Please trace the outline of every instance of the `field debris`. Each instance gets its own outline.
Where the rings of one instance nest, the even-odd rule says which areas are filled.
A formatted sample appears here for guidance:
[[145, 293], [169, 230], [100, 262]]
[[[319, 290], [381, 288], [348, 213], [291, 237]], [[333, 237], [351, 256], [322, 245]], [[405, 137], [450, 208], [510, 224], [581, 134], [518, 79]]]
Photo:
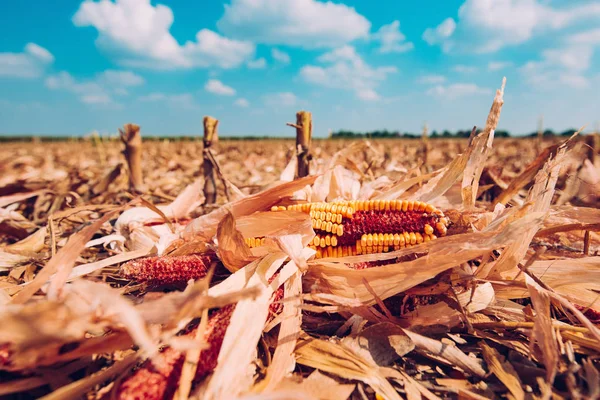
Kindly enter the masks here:
[[585, 138], [546, 139], [539, 155], [533, 139], [494, 138], [503, 102], [504, 82], [496, 94], [486, 124], [467, 139], [427, 140], [425, 160], [416, 156], [423, 151], [423, 141], [400, 139], [346, 141], [310, 139], [310, 131], [298, 149], [293, 141], [219, 141], [218, 149], [210, 148], [210, 190], [206, 190], [202, 141], [140, 141], [140, 127], [128, 123], [119, 140], [105, 140], [96, 136], [81, 143], [7, 143], [0, 152], [0, 395], [8, 398], [167, 399], [283, 399], [598, 398], [600, 394], [600, 156], [591, 156]]

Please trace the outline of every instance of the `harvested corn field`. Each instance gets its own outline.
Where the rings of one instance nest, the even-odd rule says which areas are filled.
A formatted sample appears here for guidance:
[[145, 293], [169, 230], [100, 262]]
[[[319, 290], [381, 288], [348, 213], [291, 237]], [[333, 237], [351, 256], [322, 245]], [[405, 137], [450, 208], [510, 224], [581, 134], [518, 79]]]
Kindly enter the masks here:
[[141, 141], [139, 128], [128, 124], [114, 141], [95, 137], [75, 142], [2, 144], [0, 156], [0, 395], [8, 398], [171, 399], [279, 399], [596, 398], [600, 396], [600, 160], [597, 134], [559, 138], [494, 139], [503, 99], [498, 90], [485, 126], [463, 139], [311, 140], [305, 113], [297, 116], [298, 141], [217, 141], [215, 120], [205, 119], [205, 141]]

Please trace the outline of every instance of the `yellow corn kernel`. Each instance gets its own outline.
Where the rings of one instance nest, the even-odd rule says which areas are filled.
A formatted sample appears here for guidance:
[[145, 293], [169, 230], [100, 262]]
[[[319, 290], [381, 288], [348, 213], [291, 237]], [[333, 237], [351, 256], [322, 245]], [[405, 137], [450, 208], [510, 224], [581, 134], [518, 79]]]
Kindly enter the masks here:
[[423, 243], [423, 237], [420, 232], [415, 232], [416, 239], [416, 243], [418, 244]]
[[319, 246], [320, 244], [320, 240], [319, 236], [315, 236], [312, 241], [312, 244], [315, 246]]
[[331, 239], [330, 235], [326, 235], [325, 238], [325, 243], [327, 246], [331, 246]]
[[370, 247], [373, 245], [373, 235], [371, 234], [367, 234], [367, 246]]
[[432, 234], [434, 230], [432, 226], [431, 228], [431, 225], [427, 224], [425, 224], [424, 229], [425, 234], [428, 234], [426, 235]]
[[403, 232], [403, 235], [406, 247], [407, 246], [409, 246], [411, 241], [410, 238], [410, 234], [407, 232]]
[[328, 203], [325, 208], [325, 211], [329, 213], [330, 211], [331, 213], [332, 205], [331, 203], [330, 203]]
[[378, 234], [372, 234], [372, 238], [373, 238], [372, 242], [374, 247], [378, 245], [379, 243], [379, 238]]
[[338, 245], [338, 240], [336, 236], [331, 236], [330, 242], [331, 240], [331, 246], [335, 246], [334, 247]]
[[378, 236], [378, 243], [380, 246], [384, 244], [384, 235], [381, 233], [379, 233]]
[[325, 238], [322, 238], [321, 236], [320, 240], [320, 244], [319, 242], [320, 247], [324, 248], [326, 245]]
[[336, 214], [336, 221], [339, 225], [342, 221], [342, 214]]
[[332, 217], [332, 216], [331, 212], [327, 212], [325, 216], [325, 221], [330, 222]]
[[332, 226], [332, 222], [327, 222], [325, 226], [325, 229], [324, 230], [328, 232], [331, 232]]
[[344, 231], [343, 230], [343, 225], [338, 225], [337, 228], [337, 232], [336, 232], [338, 236], [343, 236]]
[[394, 246], [398, 246], [400, 242], [399, 236], [401, 235], [395, 234], [393, 236], [393, 244]]
[[317, 229], [321, 229], [321, 228], [323, 224], [322, 220], [315, 220], [316, 222], [316, 227]]
[[412, 245], [416, 244], [416, 236], [414, 232], [411, 232], [410, 235], [410, 244]]
[[409, 211], [413, 211], [414, 209], [414, 202], [415, 201], [412, 200], [408, 201], [408, 203], [407, 210]]
[[385, 206], [385, 204], [380, 200], [375, 200], [374, 203], [374, 210], [381, 211]]
[[368, 236], [367, 234], [363, 234], [361, 238], [361, 242], [360, 240], [362, 246], [365, 247], [367, 246], [368, 240]]
[[432, 239], [431, 238], [430, 236], [426, 234], [426, 235], [423, 236], [423, 238], [424, 242], [428, 242]]
[[402, 206], [401, 210], [405, 212], [408, 210], [408, 201], [404, 200], [402, 202]]
[[425, 211], [428, 213], [432, 213], [435, 209], [435, 207], [434, 206], [430, 204], [426, 204]]

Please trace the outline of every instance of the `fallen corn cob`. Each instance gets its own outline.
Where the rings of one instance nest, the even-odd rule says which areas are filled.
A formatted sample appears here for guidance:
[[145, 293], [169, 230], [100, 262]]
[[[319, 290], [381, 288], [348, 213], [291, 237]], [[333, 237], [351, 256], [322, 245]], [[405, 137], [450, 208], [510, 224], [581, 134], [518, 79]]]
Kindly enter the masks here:
[[184, 283], [191, 279], [197, 279], [202, 278], [206, 275], [212, 264], [217, 261], [216, 255], [212, 252], [199, 255], [170, 256], [158, 257], [149, 257], [133, 260], [126, 263], [121, 267], [120, 274], [125, 278], [140, 282], [147, 283], [152, 286], [156, 286], [180, 283]]
[[[154, 361], [148, 360], [132, 373], [120, 382], [119, 386], [115, 390], [117, 400], [164, 400], [171, 399], [176, 391], [185, 358], [185, 354], [179, 352], [169, 347], [163, 350]], [[196, 383], [213, 371], [217, 364], [218, 357], [228, 325], [235, 308], [235, 304], [219, 309], [210, 315], [206, 329], [203, 336], [203, 342], [209, 346], [201, 351], [199, 357], [195, 375], [192, 381]], [[273, 293], [273, 295], [269, 309], [269, 320], [282, 311], [283, 286]], [[188, 336], [194, 338], [198, 327], [184, 334]]]
[[[310, 214], [313, 228], [316, 234], [310, 246], [317, 250], [316, 257], [341, 257], [364, 254], [379, 253], [395, 250], [429, 241], [446, 234], [449, 222], [442, 212], [432, 205], [418, 201], [398, 200], [368, 200], [366, 201], [350, 201], [326, 203], [309, 203], [287, 206], [274, 206], [271, 211], [283, 211], [288, 210], [304, 212]], [[264, 238], [246, 238], [247, 246], [254, 247], [264, 245]]]

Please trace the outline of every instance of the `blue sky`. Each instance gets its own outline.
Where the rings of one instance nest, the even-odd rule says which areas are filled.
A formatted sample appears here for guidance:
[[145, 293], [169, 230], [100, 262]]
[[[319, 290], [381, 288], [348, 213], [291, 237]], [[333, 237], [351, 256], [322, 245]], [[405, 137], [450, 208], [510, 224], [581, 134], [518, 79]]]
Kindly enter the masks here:
[[495, 90], [507, 76], [505, 103], [499, 128], [520, 134], [534, 131], [541, 113], [546, 127], [560, 130], [585, 125], [592, 130], [600, 119], [600, 3], [596, 1], [536, 0], [444, 0], [420, 2], [392, 0], [317, 1], [301, 0], [151, 1], [147, 0], [41, 1], [10, 1], [0, 6], [3, 17], [0, 26], [0, 134], [48, 134], [85, 135], [94, 130], [109, 135], [125, 122], [139, 123], [145, 135], [199, 134], [204, 114], [220, 119], [220, 135], [294, 135], [284, 123], [293, 121], [296, 110], [312, 110], [316, 136], [326, 136], [329, 130], [349, 129], [358, 131], [384, 129], [418, 132], [426, 121], [431, 130], [456, 130], [484, 124]]

